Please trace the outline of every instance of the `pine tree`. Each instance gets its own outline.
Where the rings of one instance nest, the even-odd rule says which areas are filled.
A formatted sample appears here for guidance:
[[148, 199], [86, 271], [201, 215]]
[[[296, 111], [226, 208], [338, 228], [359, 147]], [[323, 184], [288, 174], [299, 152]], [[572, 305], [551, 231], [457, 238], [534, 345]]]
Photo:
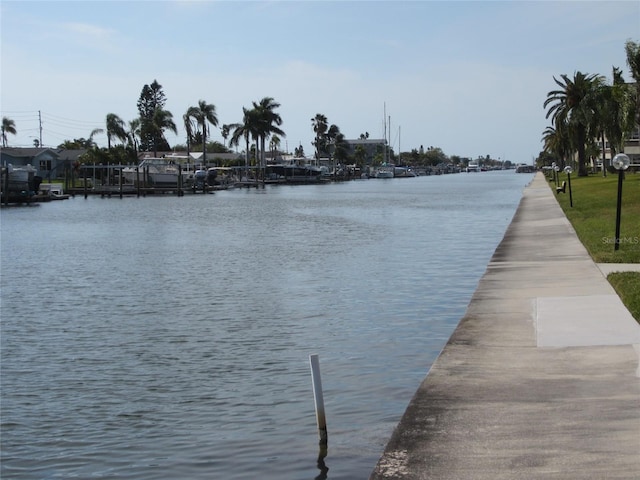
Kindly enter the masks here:
[[163, 110], [166, 102], [166, 97], [160, 84], [155, 80], [150, 85], [145, 84], [141, 92], [137, 105], [140, 117], [140, 143], [139, 150], [141, 151], [164, 150], [162, 151], [171, 150], [163, 135], [154, 125], [154, 117], [157, 110]]

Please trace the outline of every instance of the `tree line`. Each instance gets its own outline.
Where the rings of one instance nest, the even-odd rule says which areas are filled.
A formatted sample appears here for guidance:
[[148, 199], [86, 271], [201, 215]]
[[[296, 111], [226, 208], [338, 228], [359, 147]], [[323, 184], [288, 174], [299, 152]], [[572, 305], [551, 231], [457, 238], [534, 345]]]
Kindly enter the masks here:
[[[626, 83], [619, 68], [613, 67], [611, 84], [602, 75], [575, 72], [572, 78], [565, 74], [553, 78], [558, 88], [549, 92], [543, 104], [551, 124], [542, 133], [543, 150], [538, 157], [538, 164], [550, 164], [553, 160], [564, 166], [576, 155], [578, 176], [587, 175], [587, 160], [598, 156], [601, 148], [604, 163], [605, 137], [609, 144], [611, 157], [623, 150], [625, 141], [640, 124], [640, 44], [629, 39], [625, 44], [626, 59], [635, 84]], [[157, 152], [171, 150], [165, 136], [165, 131], [178, 132], [172, 113], [165, 108], [166, 96], [158, 80], [144, 85], [137, 102], [138, 117], [127, 123], [115, 113], [107, 113], [104, 129], [94, 129], [88, 137], [65, 141], [58, 147], [68, 149], [89, 149], [84, 160], [105, 163], [129, 163], [137, 160], [137, 152]], [[182, 118], [186, 136], [186, 145], [176, 145], [189, 153], [194, 150], [203, 151], [203, 162], [206, 163], [207, 152], [230, 153], [229, 147], [244, 145], [246, 166], [252, 161], [257, 166], [265, 166], [267, 142], [272, 151], [278, 150], [281, 137], [287, 136], [281, 127], [283, 122], [276, 110], [281, 106], [271, 97], [265, 97], [248, 108], [244, 107], [241, 122], [220, 125], [224, 145], [206, 140], [210, 137], [210, 127], [219, 127], [219, 122], [215, 105], [201, 99], [196, 105], [188, 107]], [[315, 136], [312, 143], [316, 158], [324, 157], [340, 163], [352, 162], [363, 165], [365, 154], [363, 147], [356, 147], [354, 154], [349, 156], [349, 144], [337, 125], [329, 123], [325, 115], [318, 113], [310, 120]], [[429, 147], [426, 151], [421, 147], [405, 153], [401, 163], [409, 161], [412, 165], [423, 166], [444, 163], [462, 163], [468, 160], [455, 156], [449, 157], [437, 147]], [[15, 122], [7, 117], [2, 118], [2, 146], [7, 147], [7, 134], [17, 134]], [[376, 155], [375, 163], [386, 161], [399, 161], [388, 147]], [[100, 133], [107, 133], [107, 149], [99, 149], [92, 137]], [[301, 145], [293, 150], [296, 156], [305, 156]], [[361, 138], [369, 138], [366, 132]]]
[[598, 157], [601, 150], [604, 172], [607, 167], [605, 159], [605, 139], [609, 144], [611, 158], [624, 150], [625, 141], [640, 124], [640, 44], [629, 39], [625, 44], [626, 60], [635, 83], [628, 83], [624, 80], [621, 69], [613, 66], [611, 84], [601, 75], [575, 72], [572, 78], [565, 74], [553, 78], [558, 88], [549, 92], [543, 105], [546, 110], [546, 118], [551, 120], [551, 124], [542, 133], [543, 149], [538, 158], [538, 164], [550, 164], [553, 160], [563, 166], [577, 155], [577, 172], [579, 176], [588, 176], [587, 159]]

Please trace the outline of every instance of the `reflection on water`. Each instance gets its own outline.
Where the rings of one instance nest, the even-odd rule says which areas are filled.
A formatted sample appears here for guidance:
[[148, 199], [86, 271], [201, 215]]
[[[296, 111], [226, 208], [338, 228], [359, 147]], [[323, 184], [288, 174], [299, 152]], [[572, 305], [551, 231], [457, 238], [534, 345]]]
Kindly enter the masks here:
[[[27, 479], [59, 477], [196, 478], [367, 478], [416, 388], [455, 327], [511, 218], [530, 175], [496, 172], [407, 179], [357, 181], [333, 185], [285, 186], [181, 197], [165, 196], [121, 199], [77, 198], [26, 209], [2, 209], [1, 268], [1, 306], [2, 478]], [[315, 352], [322, 358], [325, 406], [330, 440], [328, 452], [318, 451], [311, 381], [307, 360]]]
[[327, 457], [328, 451], [327, 445], [320, 445], [318, 458], [317, 462], [317, 466], [321, 473], [315, 477], [315, 480], [326, 480], [328, 477], [328, 473], [329, 469], [326, 464], [325, 459]]

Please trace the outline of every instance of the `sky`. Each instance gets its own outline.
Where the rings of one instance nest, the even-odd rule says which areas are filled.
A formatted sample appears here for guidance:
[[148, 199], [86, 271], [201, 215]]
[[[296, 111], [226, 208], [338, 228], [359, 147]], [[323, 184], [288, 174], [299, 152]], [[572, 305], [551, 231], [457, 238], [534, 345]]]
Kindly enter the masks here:
[[[368, 132], [371, 138], [383, 138], [387, 121], [389, 142], [395, 151], [439, 147], [448, 155], [475, 158], [483, 156], [529, 164], [542, 151], [541, 134], [549, 124], [543, 104], [548, 92], [557, 88], [553, 78], [580, 72], [604, 75], [610, 82], [612, 67], [622, 68], [624, 78], [631, 81], [624, 46], [626, 40], [640, 41], [640, 1], [628, 1], [262, 1], [151, 0], [141, 1], [59, 1], [1, 0], [0, 5], [0, 113], [16, 122], [17, 135], [8, 135], [8, 146], [32, 146], [42, 123], [42, 145], [54, 147], [69, 139], [88, 137], [93, 129], [104, 128], [106, 115], [113, 112], [127, 122], [139, 116], [136, 104], [145, 83], [160, 82], [179, 132], [165, 134], [170, 145], [186, 143], [182, 115], [200, 100], [215, 104], [219, 125], [242, 122], [243, 108], [270, 96], [278, 103], [285, 134], [280, 145], [290, 152], [301, 144], [307, 156], [312, 156], [314, 135], [311, 119], [320, 112], [349, 139]], [[212, 128], [210, 139], [224, 142], [219, 128]], [[94, 136], [99, 146], [107, 146], [105, 133]]]

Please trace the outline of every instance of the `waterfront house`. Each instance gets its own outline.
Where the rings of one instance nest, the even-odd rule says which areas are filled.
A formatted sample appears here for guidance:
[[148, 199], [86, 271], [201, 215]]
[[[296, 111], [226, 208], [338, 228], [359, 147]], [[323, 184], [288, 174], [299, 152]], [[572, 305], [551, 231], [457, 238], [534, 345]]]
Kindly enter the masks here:
[[86, 149], [74, 150], [47, 148], [39, 148], [33, 147], [29, 148], [13, 147], [3, 148], [0, 152], [0, 163], [4, 166], [11, 164], [17, 167], [31, 165], [37, 170], [36, 175], [40, 176], [44, 179], [52, 179], [64, 177], [64, 169], [65, 165], [69, 166], [78, 161], [79, 157], [87, 151]]
[[43, 177], [47, 175], [50, 171], [58, 166], [59, 154], [55, 149], [45, 148], [4, 148], [0, 151], [1, 165], [6, 167], [9, 163], [15, 167], [22, 167], [27, 165], [31, 165], [37, 170], [36, 174]]

